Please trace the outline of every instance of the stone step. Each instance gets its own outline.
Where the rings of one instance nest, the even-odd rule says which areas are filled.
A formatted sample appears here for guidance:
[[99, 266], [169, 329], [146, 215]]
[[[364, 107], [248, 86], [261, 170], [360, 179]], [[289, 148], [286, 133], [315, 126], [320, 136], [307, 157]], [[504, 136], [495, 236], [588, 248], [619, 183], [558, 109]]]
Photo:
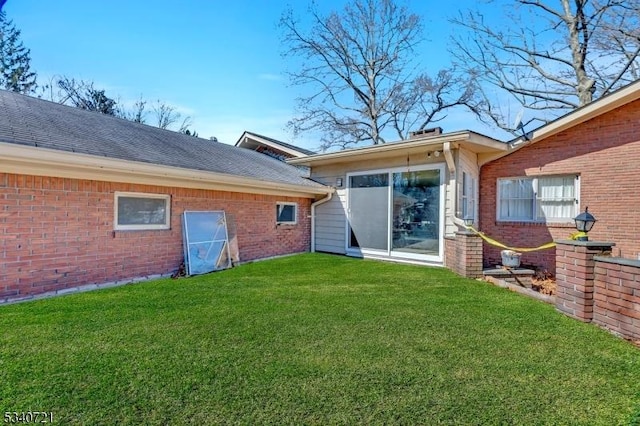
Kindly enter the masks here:
[[485, 278], [490, 277], [523, 287], [528, 288], [532, 288], [532, 278], [535, 274], [535, 271], [531, 269], [519, 268], [511, 268], [499, 266], [494, 267], [496, 268], [483, 270], [483, 275]]

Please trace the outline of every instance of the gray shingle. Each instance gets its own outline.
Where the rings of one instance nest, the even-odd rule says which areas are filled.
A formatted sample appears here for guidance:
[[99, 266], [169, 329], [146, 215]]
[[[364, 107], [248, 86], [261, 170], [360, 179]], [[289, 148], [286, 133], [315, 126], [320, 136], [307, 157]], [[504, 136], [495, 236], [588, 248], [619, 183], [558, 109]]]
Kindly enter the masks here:
[[252, 132], [247, 131], [246, 133], [272, 142], [277, 145], [281, 145], [282, 146], [299, 152], [308, 155], [314, 155], [318, 152], [313, 151], [303, 148], [287, 143], [262, 135]]
[[297, 168], [257, 152], [149, 126], [114, 117], [70, 107], [0, 89], [0, 142], [74, 152], [132, 161], [226, 174], [253, 179], [312, 187], [322, 186], [304, 177], [304, 172]]

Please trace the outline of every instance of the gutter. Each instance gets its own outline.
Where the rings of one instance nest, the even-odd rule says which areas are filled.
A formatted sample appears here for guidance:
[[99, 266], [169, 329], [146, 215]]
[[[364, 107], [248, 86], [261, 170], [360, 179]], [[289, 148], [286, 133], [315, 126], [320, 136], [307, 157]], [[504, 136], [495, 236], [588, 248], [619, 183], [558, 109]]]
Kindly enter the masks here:
[[458, 143], [471, 142], [498, 149], [502, 149], [503, 143], [485, 136], [469, 131], [458, 131], [460, 132], [449, 133], [421, 138], [410, 139], [401, 142], [353, 148], [336, 152], [312, 155], [305, 157], [288, 159], [286, 163], [296, 165], [307, 165], [312, 166], [340, 162], [350, 161], [354, 158], [363, 158], [363, 156], [380, 156], [397, 152], [414, 149], [420, 149], [436, 145], [448, 143]]
[[332, 192], [328, 193], [326, 197], [319, 200], [311, 204], [311, 252], [315, 252], [315, 245], [316, 223], [315, 225], [316, 215], [315, 211], [316, 206], [323, 204], [331, 200], [335, 192], [335, 188], [331, 188], [334, 190]]
[[37, 148], [0, 142], [0, 172], [80, 179], [85, 179], [164, 186], [219, 190], [235, 192], [313, 197], [327, 194], [334, 189], [326, 186], [307, 186], [282, 182], [270, 181], [216, 172], [212, 172], [117, 159], [43, 148]]
[[576, 109], [560, 117], [529, 132], [525, 135], [508, 142], [508, 151], [494, 154], [484, 157], [479, 163], [479, 167], [508, 155], [522, 148], [553, 136], [559, 133], [577, 126], [587, 121], [600, 116], [637, 100], [640, 99], [640, 80], [632, 83]]

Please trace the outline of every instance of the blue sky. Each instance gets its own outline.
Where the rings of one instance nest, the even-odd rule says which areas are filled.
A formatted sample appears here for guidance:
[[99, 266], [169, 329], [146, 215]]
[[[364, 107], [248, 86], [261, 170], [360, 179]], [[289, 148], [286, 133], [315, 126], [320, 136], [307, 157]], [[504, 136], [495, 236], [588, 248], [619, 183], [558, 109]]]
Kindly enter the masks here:
[[[192, 117], [192, 127], [202, 137], [216, 136], [221, 142], [235, 143], [245, 129], [311, 149], [319, 144], [310, 136], [293, 139], [286, 129], [286, 123], [295, 113], [295, 99], [301, 88], [288, 86], [284, 71], [294, 63], [282, 61], [277, 20], [290, 2], [296, 12], [305, 13], [308, 1], [250, 0], [185, 0], [181, 1], [105, 0], [7, 0], [3, 10], [22, 32], [22, 41], [31, 51], [32, 67], [38, 74], [39, 83], [46, 83], [52, 76], [61, 75], [93, 81], [96, 87], [105, 89], [107, 94], [126, 104], [133, 102], [141, 96], [150, 101], [159, 99], [175, 107], [182, 115]], [[455, 2], [413, 1], [410, 6], [412, 11], [422, 16], [427, 40], [420, 49], [422, 65], [434, 72], [448, 63], [446, 45], [450, 32], [447, 18], [456, 14], [459, 8], [473, 7], [473, 0], [459, 0]], [[446, 131], [470, 129], [492, 136], [502, 136], [494, 129], [485, 127], [469, 114], [460, 111], [451, 113], [447, 119], [439, 124]], [[342, 9], [344, 1], [322, 0], [322, 8]]]

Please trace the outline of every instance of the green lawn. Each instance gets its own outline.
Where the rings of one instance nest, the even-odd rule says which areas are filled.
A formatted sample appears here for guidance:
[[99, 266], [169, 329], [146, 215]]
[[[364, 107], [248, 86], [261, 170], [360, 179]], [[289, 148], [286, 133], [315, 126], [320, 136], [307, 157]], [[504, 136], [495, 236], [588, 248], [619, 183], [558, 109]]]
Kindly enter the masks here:
[[176, 280], [169, 279], [0, 307], [0, 416], [6, 411], [54, 411], [54, 421], [66, 424], [207, 424], [218, 423], [265, 424], [602, 424], [640, 424], [640, 350], [592, 325], [579, 323], [556, 312], [554, 307], [485, 283], [458, 277], [447, 270], [360, 260], [319, 254], [306, 254], [246, 265], [201, 277]]

